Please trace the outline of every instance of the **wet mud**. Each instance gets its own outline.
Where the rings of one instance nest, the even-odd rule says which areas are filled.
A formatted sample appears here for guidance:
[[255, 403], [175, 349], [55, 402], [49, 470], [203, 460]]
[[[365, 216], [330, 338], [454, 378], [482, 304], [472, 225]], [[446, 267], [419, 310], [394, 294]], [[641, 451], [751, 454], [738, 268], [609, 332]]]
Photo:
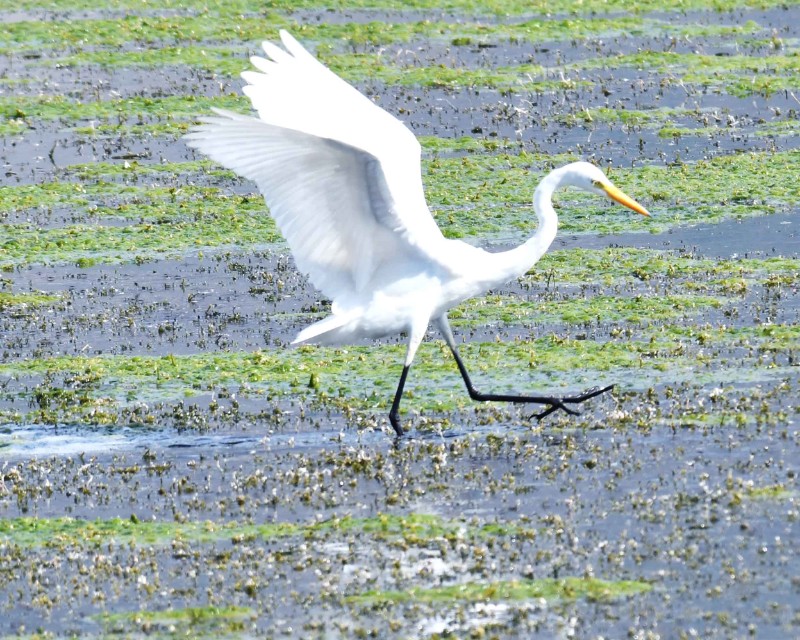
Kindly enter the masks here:
[[[0, 638], [92, 637], [673, 638], [784, 638], [799, 635], [799, 373], [798, 196], [771, 214], [681, 225], [663, 233], [591, 233], [561, 233], [548, 257], [529, 275], [454, 313], [454, 325], [478, 385], [563, 393], [598, 384], [618, 384], [575, 417], [554, 415], [539, 423], [526, 407], [470, 404], [454, 365], [432, 331], [409, 381], [403, 417], [411, 435], [396, 442], [385, 418], [402, 359], [402, 337], [340, 350], [291, 350], [286, 344], [330, 305], [301, 274], [281, 242], [182, 244], [164, 254], [121, 252], [113, 259], [4, 259], [0, 248], [0, 549]], [[369, 79], [357, 85], [422, 136], [469, 137], [528, 152], [579, 155], [612, 169], [673, 166], [737, 154], [797, 152], [797, 97], [791, 91], [735, 96], [720, 84], [683, 84], [670, 72], [610, 65], [591, 70], [580, 63], [649, 50], [724, 57], [737, 54], [747, 44], [725, 35], [676, 39], [649, 30], [530, 44], [493, 35], [489, 47], [438, 39], [356, 46], [406, 66], [488, 68], [534, 63], [576, 82], [561, 89], [402, 86]], [[257, 198], [253, 186], [223, 173], [198, 174], [195, 155], [180, 141], [181, 127], [138, 134], [135, 126], [156, 124], [166, 117], [126, 111], [125, 99], [189, 95], [225, 100], [242, 85], [237, 77], [188, 66], [54, 65], [6, 50], [0, 59], [3, 122], [13, 120], [13, 97], [62, 94], [71, 102], [118, 101], [118, 116], [96, 119], [98, 133], [85, 132], [86, 120], [27, 115], [24, 128], [3, 138], [1, 187], [85, 181], [76, 165], [175, 165], [176, 170], [145, 177], [154, 188], [201, 182], [231, 197]], [[647, 15], [681, 25], [757, 25], [752, 40], [767, 41], [778, 31], [785, 56], [797, 55], [798, 7]], [[133, 227], [143, 221], [99, 215], [68, 202], [51, 208], [34, 203], [1, 214], [6, 227], [94, 234], [103, 227]], [[419, 22], [418, 11], [301, 11], [284, 16], [299, 23]], [[677, 114], [654, 126], [584, 117], [599, 110], [675, 109]], [[113, 11], [3, 12], [4, 21], [115, 18]], [[227, 42], [244, 66], [255, 42]], [[426, 159], [473, 156], [474, 150], [426, 151]], [[499, 249], [511, 241], [510, 232], [472, 241]], [[491, 16], [479, 19], [499, 30], [519, 18]], [[656, 216], [680, 202], [645, 202]], [[193, 10], [153, 10], [152, 16], [196, 15]], [[474, 16], [446, 12], [437, 21], [475, 20]], [[185, 113], [169, 120], [185, 127], [195, 117]], [[560, 353], [582, 364], [565, 371]], [[755, 43], [747, 55], [775, 54]], [[41, 53], [56, 60], [64, 52], [55, 46]], [[609, 365], [589, 347], [607, 350]], [[765, 136], [765, 122], [782, 125]], [[685, 132], [664, 136], [666, 125]], [[685, 129], [715, 129], [691, 136]]]

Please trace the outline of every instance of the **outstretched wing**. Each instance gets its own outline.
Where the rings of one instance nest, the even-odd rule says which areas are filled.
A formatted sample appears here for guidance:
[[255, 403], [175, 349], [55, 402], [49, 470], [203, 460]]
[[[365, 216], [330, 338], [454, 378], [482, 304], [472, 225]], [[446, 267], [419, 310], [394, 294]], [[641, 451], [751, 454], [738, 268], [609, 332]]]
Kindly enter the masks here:
[[216, 109], [219, 117], [207, 118], [186, 137], [187, 143], [233, 171], [255, 182], [264, 196], [270, 211], [292, 251], [299, 269], [309, 275], [313, 283], [334, 300], [359, 291], [367, 284], [379, 261], [396, 259], [400, 253], [409, 253], [414, 248], [392, 229], [398, 222], [393, 215], [393, 204], [379, 162], [367, 153], [337, 141], [269, 124], [258, 119]]
[[270, 59], [252, 58], [252, 62], [261, 72], [243, 72], [242, 77], [250, 83], [244, 89], [259, 114], [259, 119], [217, 110], [218, 117], [207, 118], [186, 137], [187, 143], [241, 175], [255, 181], [293, 253], [299, 268], [309, 274], [315, 285], [333, 299], [359, 292], [369, 281], [379, 263], [414, 253], [436, 261], [436, 246], [444, 239], [425, 203], [420, 171], [420, 147], [414, 135], [400, 122], [322, 65], [285, 31], [280, 32], [286, 51], [266, 41], [263, 46]]

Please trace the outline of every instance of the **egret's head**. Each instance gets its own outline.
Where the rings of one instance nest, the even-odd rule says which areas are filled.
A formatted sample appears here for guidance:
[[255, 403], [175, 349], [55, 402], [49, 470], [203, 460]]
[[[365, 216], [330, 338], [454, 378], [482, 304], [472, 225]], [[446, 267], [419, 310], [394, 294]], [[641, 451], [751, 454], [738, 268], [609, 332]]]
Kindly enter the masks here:
[[649, 216], [649, 212], [640, 204], [628, 196], [613, 184], [600, 168], [587, 162], [576, 162], [564, 167], [567, 173], [565, 183], [599, 195], [605, 196], [625, 206], [642, 215]]

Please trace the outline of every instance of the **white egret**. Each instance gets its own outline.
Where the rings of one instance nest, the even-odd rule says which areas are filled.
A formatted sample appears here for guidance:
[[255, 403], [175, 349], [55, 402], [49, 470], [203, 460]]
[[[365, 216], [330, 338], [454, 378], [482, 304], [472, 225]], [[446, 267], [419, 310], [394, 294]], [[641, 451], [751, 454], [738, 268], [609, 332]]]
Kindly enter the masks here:
[[426, 205], [421, 177], [421, 147], [411, 130], [324, 66], [285, 31], [279, 32], [284, 49], [268, 41], [262, 44], [268, 58], [250, 58], [257, 70], [241, 73], [247, 84], [243, 90], [260, 116], [256, 118], [215, 109], [216, 117], [207, 117], [185, 137], [188, 144], [240, 175], [256, 183], [291, 250], [299, 270], [307, 274], [314, 285], [332, 300], [332, 314], [302, 330], [292, 343], [342, 344], [364, 337], [375, 338], [404, 332], [408, 338], [406, 358], [388, 418], [397, 434], [403, 434], [398, 410], [411, 363], [431, 321], [435, 323], [453, 354], [470, 396], [475, 399], [546, 405], [539, 418], [559, 409], [575, 414], [571, 407], [612, 388], [592, 389], [578, 396], [483, 394], [474, 387], [459, 353], [446, 315], [449, 308], [526, 273], [546, 252], [556, 234], [557, 218], [550, 199], [558, 187], [571, 186], [608, 197], [645, 216], [646, 209], [616, 188], [598, 167], [579, 161], [554, 170], [541, 181], [532, 197], [538, 225], [535, 235], [516, 249], [494, 253], [443, 236]]

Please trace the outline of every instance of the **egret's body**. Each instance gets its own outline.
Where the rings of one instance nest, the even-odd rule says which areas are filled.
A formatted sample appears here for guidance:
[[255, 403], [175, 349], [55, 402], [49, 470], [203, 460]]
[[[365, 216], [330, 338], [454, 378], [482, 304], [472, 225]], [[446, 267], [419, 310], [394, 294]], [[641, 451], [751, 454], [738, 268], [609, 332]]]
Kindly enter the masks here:
[[556, 235], [557, 217], [552, 206], [552, 193], [559, 187], [571, 185], [608, 196], [646, 216], [645, 209], [618, 190], [599, 169], [585, 162], [574, 163], [551, 172], [536, 188], [533, 202], [538, 222], [535, 236], [511, 251], [493, 253], [443, 236], [427, 207], [422, 187], [419, 143], [409, 129], [322, 65], [285, 31], [280, 32], [285, 50], [265, 41], [263, 46], [270, 59], [251, 58], [258, 71], [241, 74], [249, 84], [244, 88], [260, 118], [254, 118], [220, 110], [186, 137], [188, 143], [227, 167], [256, 182], [291, 249], [297, 265], [333, 303], [331, 315], [301, 331], [293, 343], [342, 344], [366, 337], [375, 338], [405, 332], [409, 338], [405, 364], [390, 415], [393, 428], [401, 435], [398, 411], [405, 381], [417, 349], [432, 319], [438, 326], [453, 353], [472, 398], [548, 404], [543, 416], [559, 408], [571, 412], [564, 403], [578, 403], [608, 389], [601, 389], [570, 398], [484, 394], [476, 391], [458, 354], [446, 315], [449, 308], [527, 272], [545, 253]]

